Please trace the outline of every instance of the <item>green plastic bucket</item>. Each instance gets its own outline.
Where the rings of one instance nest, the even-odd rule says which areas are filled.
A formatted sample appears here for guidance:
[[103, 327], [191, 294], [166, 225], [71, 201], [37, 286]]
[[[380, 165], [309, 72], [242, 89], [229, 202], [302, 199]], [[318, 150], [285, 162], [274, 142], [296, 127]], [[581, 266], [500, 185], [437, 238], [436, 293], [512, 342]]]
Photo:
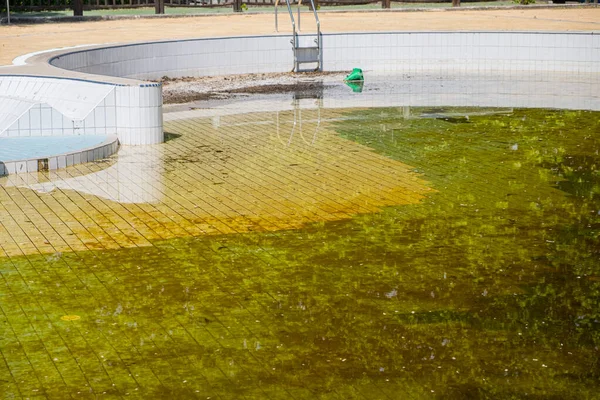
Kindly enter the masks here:
[[358, 68], [354, 68], [350, 74], [343, 80], [348, 81], [363, 81], [364, 79], [363, 73], [362, 69]]

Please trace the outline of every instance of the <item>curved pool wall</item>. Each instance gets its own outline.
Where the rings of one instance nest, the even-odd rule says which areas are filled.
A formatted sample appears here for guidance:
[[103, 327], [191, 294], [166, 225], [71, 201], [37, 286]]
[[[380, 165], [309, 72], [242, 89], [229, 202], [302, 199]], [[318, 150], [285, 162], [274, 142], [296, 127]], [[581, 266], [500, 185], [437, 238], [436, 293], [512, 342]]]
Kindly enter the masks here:
[[[492, 73], [502, 71], [543, 71], [589, 73], [600, 73], [600, 32], [551, 32], [547, 33], [529, 32], [406, 32], [378, 33], [342, 33], [322, 35], [322, 70], [327, 71], [348, 71], [355, 67], [370, 71], [383, 71], [412, 73], [423, 71]], [[74, 51], [51, 58], [50, 63], [60, 68], [87, 73], [129, 78], [157, 80], [164, 76], [173, 77], [195, 77], [252, 73], [287, 72], [293, 69], [293, 55], [289, 36], [252, 36], [200, 39], [145, 43]], [[314, 41], [315, 35], [300, 36], [300, 42], [308, 45]]]
[[[293, 53], [289, 35], [211, 38], [92, 47], [76, 50], [60, 50], [32, 57], [27, 65], [0, 68], [0, 137], [116, 134], [121, 145], [137, 145], [162, 143], [163, 137], [162, 87], [160, 83], [143, 82], [139, 80], [157, 80], [165, 76], [173, 78], [291, 71], [293, 67]], [[597, 88], [600, 80], [600, 32], [377, 32], [373, 33], [343, 33], [322, 35], [322, 70], [327, 71], [347, 71], [359, 66], [369, 74], [405, 74], [410, 77], [431, 73], [433, 77], [448, 76], [513, 76], [513, 84], [506, 87], [512, 99], [517, 97], [530, 98], [540, 92], [526, 83], [543, 76], [546, 83], [558, 79], [567, 83], [564, 90], [551, 90], [543, 97], [568, 95], [572, 98], [582, 97], [582, 102], [598, 102], [598, 94], [585, 92], [584, 87]], [[480, 95], [463, 94], [465, 106], [471, 100], [480, 103], [488, 96], [496, 98], [503, 93], [488, 93], [483, 86]], [[302, 35], [300, 39], [302, 45], [312, 44], [315, 35]], [[410, 97], [419, 97], [418, 88], [408, 85]], [[577, 84], [569, 85], [574, 76]], [[459, 86], [454, 93], [461, 94]]]
[[[160, 84], [133, 81], [131, 85], [119, 84], [88, 75], [88, 79], [61, 77], [49, 75], [18, 75], [19, 66], [11, 69], [10, 74], [2, 75], [0, 69], [0, 137], [44, 136], [89, 135], [117, 135], [121, 144], [135, 145], [160, 143], [163, 139], [162, 126], [162, 88]], [[52, 69], [44, 72], [53, 73]]]

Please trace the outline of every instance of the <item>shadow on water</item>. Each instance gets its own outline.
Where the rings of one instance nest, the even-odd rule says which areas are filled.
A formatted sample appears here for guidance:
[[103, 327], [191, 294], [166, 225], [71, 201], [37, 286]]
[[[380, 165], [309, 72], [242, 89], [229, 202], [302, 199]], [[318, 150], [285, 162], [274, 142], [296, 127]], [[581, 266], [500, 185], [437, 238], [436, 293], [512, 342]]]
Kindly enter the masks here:
[[600, 158], [597, 154], [587, 155], [567, 155], [553, 163], [546, 163], [543, 166], [551, 170], [556, 177], [555, 187], [577, 198], [593, 200], [597, 200], [600, 195]]
[[179, 138], [183, 135], [171, 132], [166, 132], [165, 130], [164, 135], [164, 142], [168, 142]]

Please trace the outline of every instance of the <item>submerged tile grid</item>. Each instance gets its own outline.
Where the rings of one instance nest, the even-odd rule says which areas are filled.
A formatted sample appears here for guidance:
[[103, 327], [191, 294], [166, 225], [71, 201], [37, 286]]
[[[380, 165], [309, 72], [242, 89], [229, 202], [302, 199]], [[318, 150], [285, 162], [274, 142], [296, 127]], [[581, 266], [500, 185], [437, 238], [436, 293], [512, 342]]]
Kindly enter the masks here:
[[[310, 117], [292, 131], [292, 112], [279, 115], [279, 125], [270, 113], [222, 118], [217, 128], [210, 119], [175, 121], [167, 125], [167, 130], [181, 136], [151, 150], [126, 149], [105, 163], [77, 165], [55, 173], [4, 177], [0, 194], [0, 247], [7, 262], [3, 263], [2, 330], [3, 384], [8, 396], [53, 398], [97, 396], [156, 395], [157, 387], [189, 398], [200, 394], [210, 397], [233, 391], [258, 390], [263, 398], [311, 398], [312, 392], [296, 384], [278, 391], [263, 390], [256, 369], [276, 380], [276, 368], [287, 363], [271, 350], [268, 339], [277, 328], [276, 320], [265, 320], [277, 299], [277, 284], [255, 293], [230, 282], [252, 278], [253, 270], [222, 270], [206, 284], [207, 296], [217, 296], [221, 304], [238, 308], [239, 318], [220, 320], [216, 310], [201, 318], [218, 324], [193, 324], [179, 316], [144, 321], [142, 328], [130, 317], [104, 328], [102, 319], [118, 319], [131, 304], [122, 304], [125, 293], [162, 284], [165, 291], [164, 272], [142, 271], [139, 282], [119, 282], [119, 274], [110, 271], [123, 265], [110, 265], [110, 260], [79, 258], [80, 252], [151, 246], [154, 240], [255, 231], [276, 231], [298, 228], [307, 223], [350, 218], [353, 214], [377, 211], [382, 206], [417, 202], [430, 190], [407, 166], [377, 155], [367, 148], [342, 139]], [[189, 348], [209, 348], [217, 352], [241, 345], [249, 350], [243, 359], [224, 359], [213, 365], [202, 365], [202, 359], [188, 353]], [[260, 245], [253, 261], [265, 266], [279, 257]], [[249, 309], [231, 294], [238, 292], [257, 299], [261, 309]], [[61, 317], [77, 313], [85, 323], [62, 321]], [[265, 347], [266, 360], [250, 352]], [[205, 249], [214, 253], [222, 246]], [[196, 374], [188, 377], [191, 365]], [[231, 378], [239, 373], [243, 381]]]
[[60, 172], [45, 175], [5, 178], [1, 202], [7, 212], [3, 213], [2, 228], [9, 238], [1, 247], [5, 255], [48, 253], [73, 250], [106, 249], [148, 245], [150, 240], [195, 235], [254, 231], [269, 231], [297, 228], [308, 222], [344, 219], [354, 214], [373, 212], [386, 205], [409, 204], [417, 201], [430, 190], [407, 166], [376, 154], [365, 147], [340, 138], [310, 116], [301, 125], [293, 126], [292, 113], [282, 113], [279, 126], [271, 115], [259, 113], [248, 117], [233, 116], [221, 118], [221, 127], [215, 127], [210, 119], [172, 121], [165, 129], [180, 136], [155, 149], [124, 148], [110, 163], [79, 165]]
[[[497, 398], [514, 398], [526, 391], [543, 397], [553, 392], [591, 399], [595, 389], [594, 311], [598, 274], [595, 262], [598, 199], [587, 195], [597, 177], [584, 171], [597, 164], [597, 117], [590, 111], [483, 109], [467, 111], [417, 107], [409, 110], [396, 108], [320, 110], [302, 110], [302, 126], [292, 111], [174, 120], [167, 123], [168, 142], [151, 148], [124, 147], [117, 157], [48, 174], [9, 177], [2, 180], [0, 219], [5, 239], [0, 244], [9, 257], [0, 258], [0, 377], [5, 398], [62, 398], [336, 399], [463, 398], [478, 392]], [[437, 191], [428, 189], [421, 170]]]

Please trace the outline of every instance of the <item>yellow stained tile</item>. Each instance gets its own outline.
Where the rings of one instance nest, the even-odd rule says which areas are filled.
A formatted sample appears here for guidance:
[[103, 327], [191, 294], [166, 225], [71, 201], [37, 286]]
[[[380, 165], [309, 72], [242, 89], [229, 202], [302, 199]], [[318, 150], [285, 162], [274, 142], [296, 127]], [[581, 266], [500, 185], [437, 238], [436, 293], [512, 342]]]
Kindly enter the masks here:
[[[124, 147], [107, 162], [89, 163], [50, 173], [13, 177], [0, 185], [0, 233], [11, 237], [2, 243], [0, 255], [29, 254], [141, 246], [150, 246], [153, 240], [179, 237], [254, 231], [272, 231], [298, 228], [310, 222], [329, 221], [350, 218], [353, 214], [376, 212], [385, 206], [418, 203], [431, 189], [408, 166], [375, 153], [369, 148], [342, 138], [325, 123], [317, 124], [317, 113], [311, 110], [303, 113], [307, 121], [290, 134], [293, 124], [293, 112], [279, 112], [279, 125], [271, 113], [253, 113], [222, 117], [218, 128], [208, 119], [175, 120], [166, 124], [167, 130], [182, 136], [158, 146]], [[334, 120], [344, 111], [324, 111], [321, 116]]]

